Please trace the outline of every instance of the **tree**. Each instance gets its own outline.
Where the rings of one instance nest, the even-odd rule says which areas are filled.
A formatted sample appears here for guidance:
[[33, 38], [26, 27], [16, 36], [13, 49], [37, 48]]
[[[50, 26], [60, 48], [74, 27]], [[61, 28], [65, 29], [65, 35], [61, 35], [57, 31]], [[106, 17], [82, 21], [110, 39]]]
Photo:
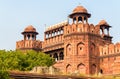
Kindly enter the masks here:
[[[33, 67], [38, 66], [49, 66], [53, 65], [54, 61], [54, 59], [50, 57], [50, 56], [46, 54], [41, 52], [37, 52], [32, 50], [29, 50], [25, 52], [18, 50], [14, 51], [10, 51], [0, 50], [0, 71], [1, 69], [0, 74], [1, 74], [0, 77], [2, 77], [2, 75], [6, 74], [7, 76], [7, 72], [5, 71], [14, 70], [27, 71], [32, 70]], [[4, 79], [6, 78], [1, 78]]]

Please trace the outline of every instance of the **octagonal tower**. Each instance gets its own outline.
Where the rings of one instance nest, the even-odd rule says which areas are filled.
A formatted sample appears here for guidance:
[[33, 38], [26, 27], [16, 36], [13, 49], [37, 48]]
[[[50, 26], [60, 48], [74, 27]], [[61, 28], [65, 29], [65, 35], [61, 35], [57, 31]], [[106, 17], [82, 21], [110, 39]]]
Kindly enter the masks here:
[[24, 40], [23, 40], [16, 42], [16, 49], [19, 50], [31, 50], [29, 49], [37, 51], [41, 51], [42, 47], [42, 42], [40, 40], [36, 40], [36, 36], [38, 35], [38, 31], [37, 33], [36, 30], [32, 25], [30, 25], [26, 27], [22, 33], [23, 37], [24, 35]]
[[[72, 23], [71, 23], [64, 27], [64, 57], [65, 67], [64, 67], [66, 71], [66, 73], [77, 72], [81, 73], [82, 74], [95, 74], [99, 72], [99, 56], [98, 49], [100, 41], [102, 40], [101, 39], [101, 37], [99, 33], [100, 30], [99, 27], [95, 27], [93, 24], [89, 24], [88, 22], [88, 18], [92, 17], [91, 16], [90, 12], [89, 14], [87, 10], [87, 9], [82, 6], [77, 6], [73, 11], [68, 17], [71, 19], [72, 19]], [[98, 40], [99, 40], [100, 40], [99, 42]]]

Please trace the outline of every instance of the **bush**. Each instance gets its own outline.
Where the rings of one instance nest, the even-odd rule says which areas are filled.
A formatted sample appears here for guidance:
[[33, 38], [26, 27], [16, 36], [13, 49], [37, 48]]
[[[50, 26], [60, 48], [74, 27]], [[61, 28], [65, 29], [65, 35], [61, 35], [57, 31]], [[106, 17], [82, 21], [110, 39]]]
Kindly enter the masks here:
[[0, 71], [0, 79], [9, 79], [9, 73], [7, 71], [1, 70]]

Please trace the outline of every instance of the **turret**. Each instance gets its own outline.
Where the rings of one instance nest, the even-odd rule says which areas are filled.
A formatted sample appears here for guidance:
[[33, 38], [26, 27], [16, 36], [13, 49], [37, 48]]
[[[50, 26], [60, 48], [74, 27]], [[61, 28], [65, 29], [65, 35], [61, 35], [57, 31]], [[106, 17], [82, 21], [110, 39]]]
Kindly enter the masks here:
[[23, 37], [24, 35], [24, 40], [36, 40], [36, 35], [38, 35], [38, 31], [37, 33], [36, 30], [32, 25], [30, 25], [26, 27], [24, 31], [23, 33], [22, 31]]
[[24, 39], [20, 41], [17, 41], [16, 44], [16, 49], [19, 50], [30, 50], [41, 51], [42, 47], [42, 42], [40, 40], [36, 40], [36, 35], [38, 35], [38, 31], [37, 33], [36, 30], [32, 25], [30, 25], [26, 27], [22, 33], [22, 34], [24, 37]]
[[111, 43], [112, 39], [112, 35], [111, 37], [109, 31], [111, 27], [105, 20], [101, 20], [98, 25], [100, 26], [101, 33], [101, 37], [105, 40]]
[[69, 15], [69, 17], [73, 19], [73, 23], [77, 23], [76, 24], [80, 22], [84, 23], [85, 21], [87, 23], [88, 22], [88, 18], [90, 18], [91, 14], [88, 13], [86, 9], [82, 6], [78, 6], [73, 10], [72, 14]]

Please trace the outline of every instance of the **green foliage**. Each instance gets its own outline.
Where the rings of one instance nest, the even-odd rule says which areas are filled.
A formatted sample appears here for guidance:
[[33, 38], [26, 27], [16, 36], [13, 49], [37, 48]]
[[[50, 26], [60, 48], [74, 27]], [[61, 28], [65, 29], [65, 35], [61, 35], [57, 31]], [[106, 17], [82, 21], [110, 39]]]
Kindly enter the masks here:
[[[52, 58], [48, 55], [44, 53], [40, 52], [36, 52], [32, 50], [31, 50], [24, 52], [19, 50], [15, 51], [10, 51], [0, 50], [0, 71], [1, 69], [0, 74], [2, 74], [2, 72], [5, 73], [7, 73], [3, 71], [6, 71], [13, 70], [28, 71], [32, 69], [33, 67], [38, 66], [48, 66], [48, 67], [52, 65], [54, 63], [54, 59]], [[3, 78], [1, 79], [5, 79], [7, 78]]]
[[9, 73], [6, 71], [0, 70], [0, 79], [9, 79]]

